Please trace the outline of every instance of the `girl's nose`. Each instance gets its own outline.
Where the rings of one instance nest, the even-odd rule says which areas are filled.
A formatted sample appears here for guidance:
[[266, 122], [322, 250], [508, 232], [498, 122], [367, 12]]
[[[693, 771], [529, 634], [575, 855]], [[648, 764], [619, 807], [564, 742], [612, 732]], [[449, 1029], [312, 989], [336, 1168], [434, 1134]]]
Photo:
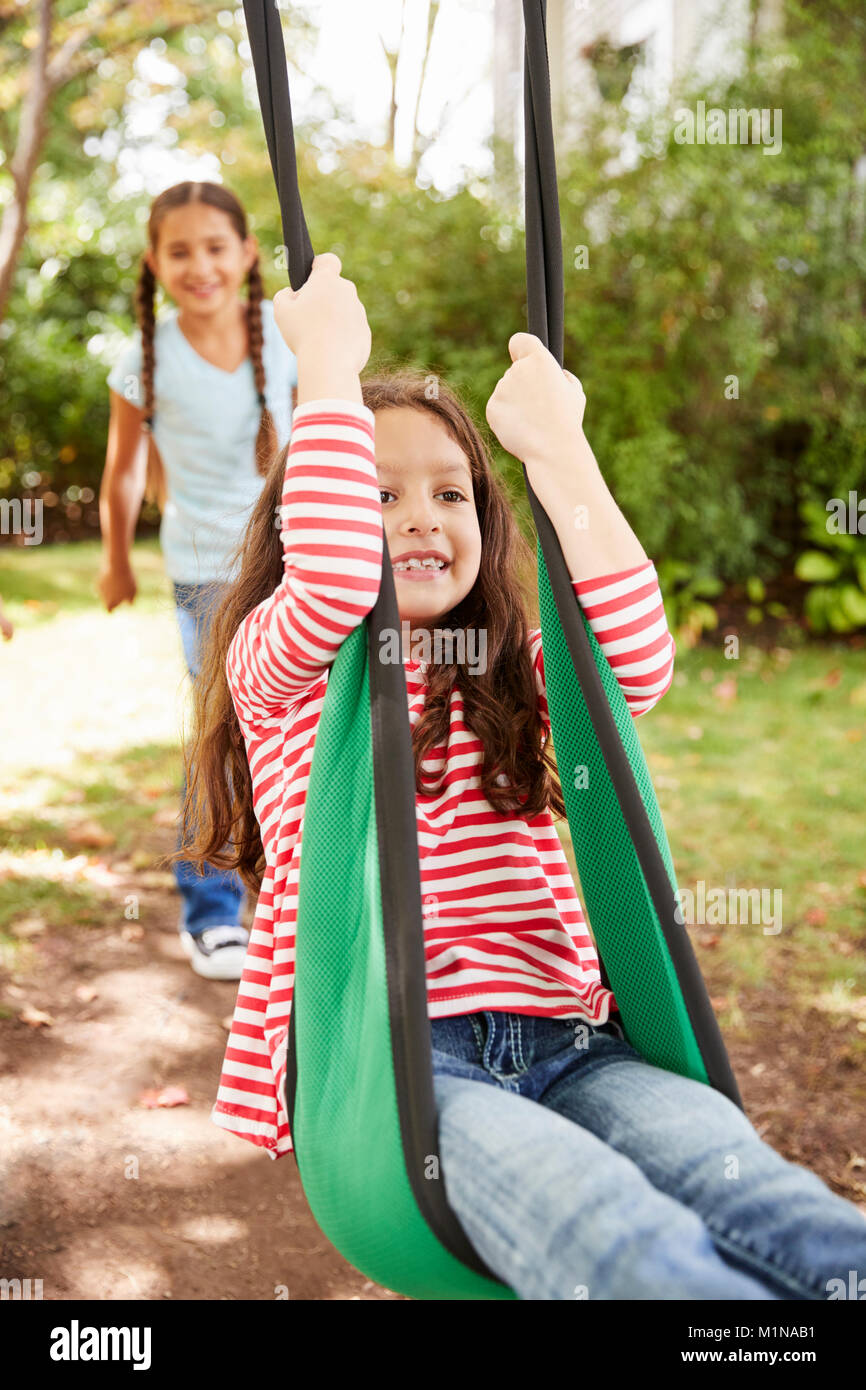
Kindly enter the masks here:
[[437, 532], [441, 530], [441, 523], [438, 522], [432, 509], [426, 509], [422, 506], [411, 509], [405, 521], [406, 530], [410, 532], [420, 531], [425, 534], [429, 532]]

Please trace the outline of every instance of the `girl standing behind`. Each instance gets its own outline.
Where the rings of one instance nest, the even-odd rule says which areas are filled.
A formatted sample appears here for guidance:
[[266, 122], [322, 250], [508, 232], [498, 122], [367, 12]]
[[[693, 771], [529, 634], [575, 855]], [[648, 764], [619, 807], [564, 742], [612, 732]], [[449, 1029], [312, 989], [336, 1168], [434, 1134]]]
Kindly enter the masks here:
[[[193, 682], [198, 677], [201, 648], [214, 606], [233, 577], [232, 556], [262, 489], [269, 462], [290, 436], [298, 363], [275, 326], [272, 303], [264, 297], [256, 238], [248, 233], [245, 212], [235, 196], [219, 184], [185, 181], [166, 190], [153, 201], [136, 297], [138, 328], [108, 375], [111, 405], [107, 455], [99, 502], [104, 556], [97, 586], [108, 611], [135, 598], [137, 588], [129, 556], [143, 496], [156, 501], [161, 511], [160, 541], [173, 591], [185, 658]], [[172, 864], [182, 899], [181, 940], [196, 972], [209, 978], [240, 979], [249, 935], [240, 923], [245, 888], [237, 874], [205, 865], [203, 875], [184, 859]], [[157, 282], [175, 306], [157, 320], [154, 308]], [[184, 768], [183, 802], [189, 769]]]

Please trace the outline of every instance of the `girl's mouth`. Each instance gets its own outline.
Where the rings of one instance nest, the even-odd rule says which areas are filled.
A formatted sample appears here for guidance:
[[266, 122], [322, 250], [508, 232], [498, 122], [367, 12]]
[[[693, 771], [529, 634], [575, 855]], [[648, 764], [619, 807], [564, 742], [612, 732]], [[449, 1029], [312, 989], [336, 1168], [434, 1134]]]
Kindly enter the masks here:
[[218, 284], [204, 286], [192, 286], [188, 287], [188, 292], [199, 298], [205, 298], [216, 292], [219, 288]]
[[450, 564], [446, 563], [439, 567], [423, 565], [404, 568], [392, 567], [395, 576], [412, 581], [430, 581], [442, 575], [450, 568]]

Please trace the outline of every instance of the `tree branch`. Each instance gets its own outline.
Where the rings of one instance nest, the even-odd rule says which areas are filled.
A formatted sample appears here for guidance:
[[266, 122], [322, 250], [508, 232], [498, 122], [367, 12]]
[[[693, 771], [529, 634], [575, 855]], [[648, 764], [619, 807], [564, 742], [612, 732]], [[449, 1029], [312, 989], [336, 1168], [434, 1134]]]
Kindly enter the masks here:
[[387, 146], [393, 154], [395, 146], [396, 113], [397, 109], [396, 100], [396, 86], [398, 53], [388, 50], [380, 31], [378, 35], [386, 61], [388, 67], [391, 86], [388, 125]]
[[76, 33], [71, 34], [53, 57], [48, 66], [48, 83], [52, 94], [66, 84], [76, 73], [71, 69], [72, 61], [83, 46], [96, 36], [101, 26], [129, 6], [131, 0], [113, 0], [96, 24], [81, 29]]
[[8, 301], [17, 256], [26, 231], [26, 214], [32, 180], [45, 136], [47, 107], [50, 94], [47, 78], [47, 68], [52, 16], [52, 0], [39, 0], [39, 36], [29, 62], [29, 80], [21, 110], [15, 149], [8, 166], [14, 187], [12, 198], [5, 204], [0, 222], [0, 319]]
[[[146, 36], [138, 35], [124, 43], [113, 46], [111, 50], [112, 56], [125, 55], [131, 48], [139, 52], [143, 43], [155, 38], [167, 38], [188, 27], [189, 20], [184, 20], [166, 26], [159, 30], [148, 31]], [[79, 63], [71, 67], [66, 77], [60, 85], [64, 86], [95, 69], [106, 55], [100, 51], [84, 56]]]

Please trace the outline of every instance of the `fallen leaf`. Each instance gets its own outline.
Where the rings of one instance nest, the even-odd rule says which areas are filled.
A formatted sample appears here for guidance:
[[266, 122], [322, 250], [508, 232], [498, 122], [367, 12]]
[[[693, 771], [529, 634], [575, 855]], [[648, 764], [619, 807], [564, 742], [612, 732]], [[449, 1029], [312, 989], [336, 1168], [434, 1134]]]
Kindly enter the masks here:
[[103, 887], [114, 887], [121, 881], [120, 876], [102, 860], [86, 861], [79, 871], [78, 878], [91, 882]]
[[729, 996], [710, 997], [711, 1007], [719, 1010], [729, 1007]]
[[166, 870], [158, 870], [148, 869], [137, 872], [136, 883], [138, 887], [149, 888], [172, 888], [177, 884], [173, 873]]
[[737, 699], [737, 683], [736, 679], [732, 677], [728, 677], [713, 687], [713, 693], [718, 699], [724, 703], [730, 703]]
[[83, 1003], [87, 1003], [98, 997], [98, 990], [92, 986], [84, 985], [79, 985], [74, 992], [76, 998]]
[[182, 1086], [168, 1086], [160, 1093], [159, 1102], [161, 1106], [171, 1107], [190, 1103], [187, 1091]]
[[122, 938], [127, 941], [139, 941], [143, 939], [144, 935], [144, 929], [139, 925], [135, 923], [131, 923], [123, 927], [122, 934]]
[[47, 924], [44, 918], [37, 916], [24, 918], [12, 924], [11, 931], [16, 937], [25, 938], [39, 934], [46, 929]]
[[142, 1092], [139, 1099], [139, 1104], [145, 1108], [170, 1107], [189, 1103], [188, 1094], [184, 1088], [179, 1086], [169, 1086], [161, 1089], [148, 1089]]
[[805, 921], [811, 925], [824, 925], [827, 920], [827, 914], [825, 910], [820, 908], [811, 908], [805, 914]]
[[858, 729], [851, 729], [846, 732], [845, 736], [848, 741], [857, 742], [862, 739], [862, 731]]
[[680, 784], [680, 779], [676, 777], [671, 777], [657, 772], [654, 777], [655, 784], [658, 788], [675, 790], [679, 788]]
[[115, 844], [115, 836], [106, 830], [94, 820], [88, 820], [80, 823], [70, 828], [67, 833], [68, 840], [72, 843], [87, 847], [98, 848], [105, 847]]
[[153, 824], [160, 827], [172, 827], [176, 825], [179, 813], [176, 808], [164, 808], [154, 813], [152, 820]]
[[834, 668], [827, 673], [821, 685], [827, 688], [832, 688], [836, 686], [840, 683], [842, 676], [842, 668]]
[[28, 1005], [23, 1009], [19, 1015], [19, 1019], [32, 1027], [51, 1026], [55, 1023], [51, 1015]]

